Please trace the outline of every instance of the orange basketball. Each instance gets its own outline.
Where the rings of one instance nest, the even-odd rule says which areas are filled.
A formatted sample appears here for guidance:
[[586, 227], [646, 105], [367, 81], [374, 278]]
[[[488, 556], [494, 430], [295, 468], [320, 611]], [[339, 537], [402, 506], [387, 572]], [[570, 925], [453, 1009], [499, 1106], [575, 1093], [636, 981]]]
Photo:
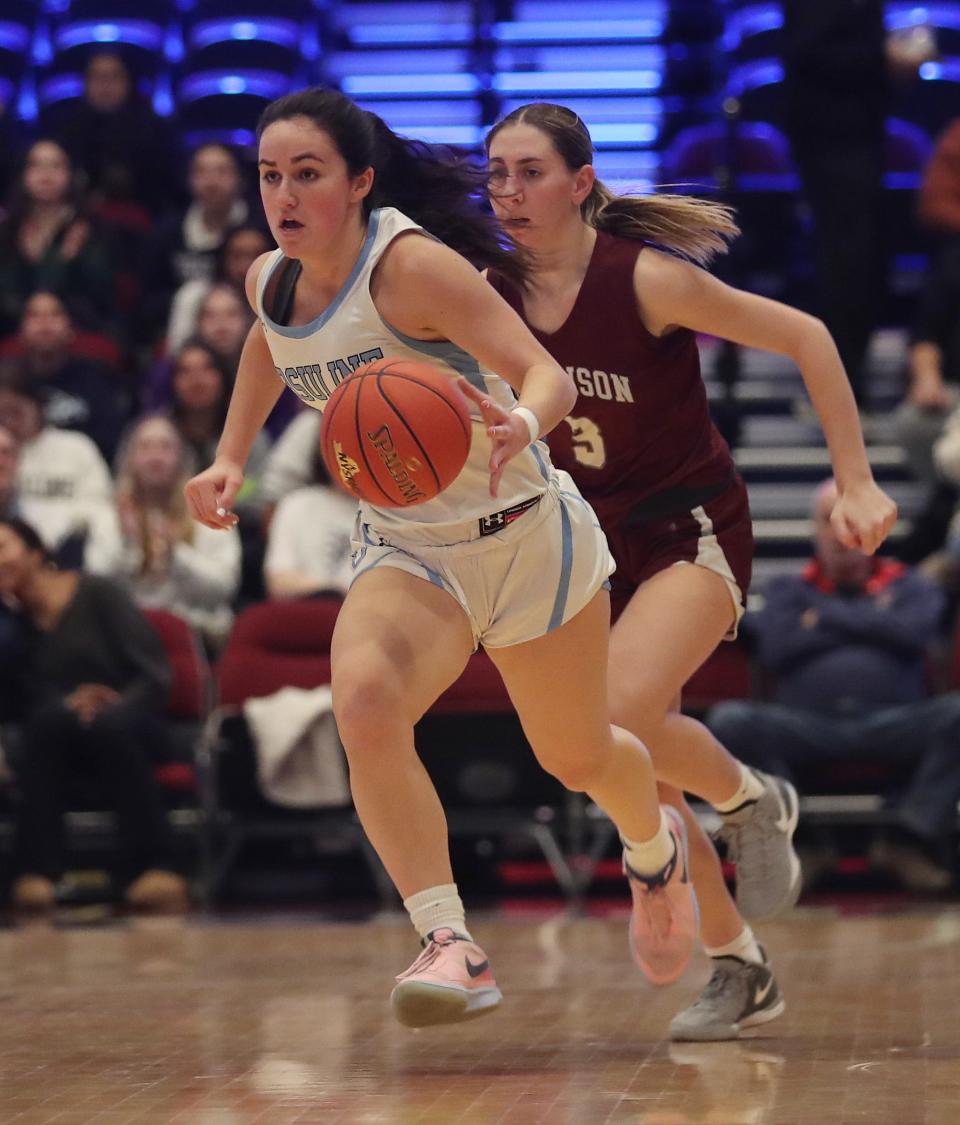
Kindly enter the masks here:
[[333, 480], [351, 494], [379, 507], [407, 507], [426, 502], [448, 487], [464, 467], [470, 448], [472, 429], [466, 400], [449, 376], [423, 361], [383, 358], [359, 367], [332, 392], [322, 416], [320, 439], [322, 455]]

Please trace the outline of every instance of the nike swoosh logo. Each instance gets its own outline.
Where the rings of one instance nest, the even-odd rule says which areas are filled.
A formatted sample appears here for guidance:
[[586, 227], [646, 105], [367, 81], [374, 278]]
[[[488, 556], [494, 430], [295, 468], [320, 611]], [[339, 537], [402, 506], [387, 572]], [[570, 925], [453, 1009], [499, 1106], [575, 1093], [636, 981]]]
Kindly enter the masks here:
[[789, 790], [780, 794], [782, 805], [782, 811], [776, 822], [776, 826], [781, 832], [785, 833], [789, 831], [791, 815], [790, 805], [791, 805]]
[[773, 986], [773, 978], [771, 976], [766, 983], [763, 988], [757, 990], [754, 996], [754, 1005], [761, 1005], [770, 992]]
[[470, 977], [475, 979], [484, 973], [489, 968], [489, 960], [485, 960], [476, 965], [470, 962], [469, 958], [465, 956], [465, 966]]

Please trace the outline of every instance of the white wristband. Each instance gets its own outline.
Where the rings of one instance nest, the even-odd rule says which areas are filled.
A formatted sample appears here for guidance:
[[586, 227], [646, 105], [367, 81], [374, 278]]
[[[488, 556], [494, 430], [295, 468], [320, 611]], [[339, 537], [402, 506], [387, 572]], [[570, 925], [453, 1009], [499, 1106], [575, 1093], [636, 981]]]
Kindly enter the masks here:
[[526, 407], [518, 405], [512, 408], [512, 413], [520, 416], [526, 424], [529, 431], [531, 444], [537, 441], [540, 435], [540, 424], [536, 415], [533, 411]]

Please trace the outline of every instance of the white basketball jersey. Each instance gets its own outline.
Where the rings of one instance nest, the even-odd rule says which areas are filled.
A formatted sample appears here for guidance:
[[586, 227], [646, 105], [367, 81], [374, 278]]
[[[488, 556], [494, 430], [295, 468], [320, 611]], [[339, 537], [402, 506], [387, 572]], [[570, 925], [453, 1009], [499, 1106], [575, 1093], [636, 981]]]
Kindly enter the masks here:
[[[304, 326], [288, 327], [275, 323], [263, 308], [263, 294], [271, 276], [284, 260], [279, 248], [270, 256], [260, 273], [257, 290], [257, 309], [278, 375], [311, 408], [322, 411], [333, 389], [360, 365], [382, 357], [424, 360], [453, 376], [462, 375], [508, 411], [516, 401], [512, 387], [450, 341], [420, 341], [405, 335], [383, 322], [370, 293], [371, 276], [383, 252], [401, 232], [423, 229], [395, 208], [384, 207], [370, 213], [366, 238], [351, 274], [333, 301], [316, 319]], [[471, 449], [465, 466], [453, 483], [437, 497], [410, 508], [385, 508], [361, 503], [365, 520], [378, 529], [415, 538], [417, 525], [429, 527], [431, 541], [456, 541], [442, 539], [442, 524], [461, 525], [543, 493], [553, 472], [546, 446], [539, 441], [507, 463], [496, 498], [490, 498], [488, 464], [491, 445], [477, 407], [469, 402], [473, 427]]]

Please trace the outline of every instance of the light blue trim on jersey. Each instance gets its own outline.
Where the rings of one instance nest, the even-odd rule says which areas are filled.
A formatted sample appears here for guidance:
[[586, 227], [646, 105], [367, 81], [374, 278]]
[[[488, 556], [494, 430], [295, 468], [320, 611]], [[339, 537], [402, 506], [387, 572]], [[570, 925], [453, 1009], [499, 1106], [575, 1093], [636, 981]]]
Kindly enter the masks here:
[[534, 442], [529, 446], [529, 450], [533, 456], [540, 470], [542, 476], [545, 481], [549, 481], [550, 477], [550, 470], [543, 458], [540, 451], [538, 442]]
[[[352, 288], [370, 256], [377, 233], [380, 219], [380, 210], [376, 209], [371, 212], [368, 222], [367, 233], [358, 258], [344, 284], [333, 300], [319, 316], [306, 325], [293, 327], [278, 325], [267, 313], [261, 296], [260, 303], [262, 319], [270, 330], [281, 336], [292, 339], [304, 339], [320, 329], [334, 316]], [[283, 259], [281, 256], [271, 269], [261, 293], [265, 291], [267, 282]]]
[[560, 510], [562, 531], [561, 536], [561, 571], [555, 600], [550, 620], [547, 629], [548, 633], [562, 624], [568, 596], [571, 576], [573, 557], [572, 528], [569, 514], [565, 506], [561, 503]]
[[443, 340], [439, 341], [422, 340], [408, 336], [384, 320], [384, 325], [402, 343], [414, 350], [441, 360], [468, 380], [472, 385], [485, 394], [488, 390], [478, 362], [474, 357], [450, 341]]
[[574, 493], [567, 491], [561, 490], [560, 495], [565, 499], [577, 501], [587, 507], [591, 507], [591, 513], [594, 517], [592, 527], [602, 530], [599, 520], [595, 517], [595, 512], [584, 497], [578, 493]]

